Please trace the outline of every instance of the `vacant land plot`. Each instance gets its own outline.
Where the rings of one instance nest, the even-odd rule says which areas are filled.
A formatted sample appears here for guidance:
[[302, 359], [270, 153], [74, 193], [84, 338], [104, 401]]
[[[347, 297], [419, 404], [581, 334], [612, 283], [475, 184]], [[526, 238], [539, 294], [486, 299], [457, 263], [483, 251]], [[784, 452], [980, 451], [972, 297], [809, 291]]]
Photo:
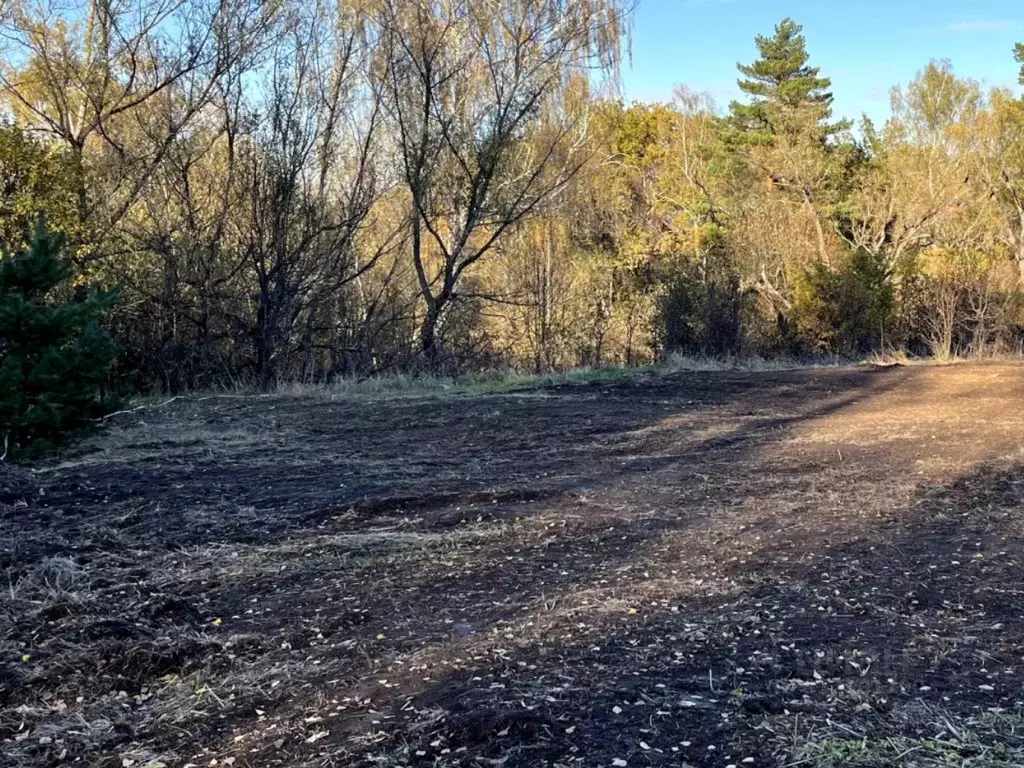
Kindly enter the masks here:
[[359, 402], [270, 398], [185, 401], [123, 417], [87, 444], [30, 472], [0, 469], [0, 753], [2, 766], [509, 766], [1021, 766], [1024, 757], [1024, 367], [960, 366], [681, 375], [561, 387], [507, 396]]

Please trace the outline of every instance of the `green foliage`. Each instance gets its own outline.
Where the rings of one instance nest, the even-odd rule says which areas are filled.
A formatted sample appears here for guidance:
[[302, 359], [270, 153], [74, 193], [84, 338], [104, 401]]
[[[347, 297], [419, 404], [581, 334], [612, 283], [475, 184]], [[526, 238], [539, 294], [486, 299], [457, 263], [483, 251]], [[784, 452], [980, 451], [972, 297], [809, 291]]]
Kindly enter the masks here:
[[743, 339], [742, 319], [745, 301], [738, 275], [729, 262], [723, 242], [712, 242], [702, 254], [678, 258], [657, 277], [664, 289], [659, 296], [657, 307], [659, 346], [664, 352], [681, 352], [685, 354], [708, 354], [721, 355], [739, 353]]
[[876, 256], [862, 249], [852, 253], [837, 267], [817, 264], [799, 271], [794, 279], [792, 305], [788, 317], [794, 338], [801, 350], [815, 353], [862, 354], [880, 346], [886, 331], [894, 321], [895, 295], [883, 262]]
[[1017, 62], [1021, 64], [1021, 69], [1019, 79], [1020, 84], [1024, 85], [1024, 43], [1017, 43], [1015, 46], [1014, 55]]
[[661, 105], [650, 105], [634, 104], [617, 115], [614, 138], [614, 149], [623, 162], [633, 167], [642, 167], [663, 156], [666, 130], [674, 116], [671, 110]]
[[738, 68], [744, 76], [738, 83], [741, 90], [752, 98], [749, 104], [734, 102], [730, 105], [730, 117], [727, 122], [729, 128], [749, 143], [769, 143], [774, 136], [801, 132], [811, 125], [817, 138], [823, 142], [850, 127], [849, 121], [829, 123], [833, 98], [830, 79], [821, 77], [819, 68], [810, 66], [805, 37], [799, 24], [788, 18], [777, 25], [773, 37], [758, 36], [755, 42], [761, 58], [749, 65], [738, 64]]
[[71, 277], [72, 267], [61, 255], [63, 236], [50, 234], [41, 218], [27, 249], [15, 253], [5, 250], [0, 261], [0, 435], [9, 458], [29, 458], [60, 442], [66, 436], [88, 425], [103, 409], [102, 384], [114, 356], [114, 346], [99, 324], [114, 302], [114, 292], [90, 292], [73, 300], [60, 299], [59, 290]]
[[737, 275], [725, 275], [706, 280], [688, 274], [681, 274], [669, 285], [658, 306], [663, 336], [662, 343], [664, 351], [691, 354], [707, 354], [720, 355], [738, 353], [742, 344], [741, 324], [743, 300]]

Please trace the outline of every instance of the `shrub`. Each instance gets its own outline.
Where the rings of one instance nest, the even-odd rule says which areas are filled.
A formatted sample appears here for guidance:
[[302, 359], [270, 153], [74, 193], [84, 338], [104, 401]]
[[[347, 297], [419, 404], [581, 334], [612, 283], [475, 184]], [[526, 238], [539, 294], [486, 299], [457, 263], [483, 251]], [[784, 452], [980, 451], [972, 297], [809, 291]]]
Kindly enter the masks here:
[[78, 194], [80, 189], [81, 169], [70, 153], [60, 151], [52, 145], [33, 139], [20, 128], [0, 121], [0, 242], [12, 246], [18, 246], [23, 239], [31, 236], [38, 218], [42, 213], [61, 231], [81, 237]]
[[919, 262], [922, 280], [924, 306], [921, 311], [921, 333], [934, 357], [941, 359], [957, 356], [980, 355], [1016, 345], [1018, 340], [1017, 321], [1021, 313], [1021, 298], [1017, 288], [1018, 274], [1009, 260], [971, 249], [933, 248], [920, 255]]
[[884, 265], [878, 257], [864, 250], [852, 252], [838, 267], [820, 263], [799, 272], [794, 281], [792, 305], [789, 316], [795, 338], [802, 351], [851, 355], [861, 354], [880, 348], [887, 328], [891, 327], [895, 314], [895, 295]]
[[659, 279], [663, 287], [659, 297], [657, 312], [658, 334], [661, 348], [670, 353], [725, 355], [737, 353], [742, 345], [743, 333], [742, 322], [745, 302], [738, 275], [732, 266], [718, 233], [714, 232], [702, 243], [701, 254], [684, 254], [662, 267]]

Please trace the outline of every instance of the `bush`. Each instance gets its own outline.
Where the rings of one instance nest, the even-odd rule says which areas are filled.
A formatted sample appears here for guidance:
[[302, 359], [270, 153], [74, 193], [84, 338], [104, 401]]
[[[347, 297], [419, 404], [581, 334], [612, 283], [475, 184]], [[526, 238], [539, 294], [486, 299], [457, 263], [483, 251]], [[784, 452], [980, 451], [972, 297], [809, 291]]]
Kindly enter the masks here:
[[920, 332], [934, 357], [941, 359], [957, 356], [980, 355], [1016, 347], [1019, 342], [1018, 322], [1021, 315], [1021, 295], [1017, 289], [1018, 273], [1009, 260], [971, 249], [933, 248], [921, 254], [917, 264], [921, 274], [922, 304], [919, 310]]
[[0, 259], [0, 441], [0, 453], [9, 458], [26, 458], [36, 455], [92, 422], [103, 410], [102, 385], [114, 356], [114, 345], [99, 324], [114, 302], [114, 291], [81, 291], [74, 300], [60, 294], [72, 275], [72, 265], [60, 256], [64, 237], [50, 234], [41, 219], [27, 249], [13, 254], [5, 248]]
[[664, 269], [659, 277], [664, 289], [660, 295], [657, 308], [658, 340], [662, 349], [669, 353], [724, 355], [739, 353], [743, 338], [742, 318], [745, 304], [739, 278], [722, 249], [712, 246], [703, 257], [685, 256]]
[[797, 344], [805, 352], [850, 355], [862, 354], [881, 348], [887, 328], [892, 325], [895, 314], [895, 295], [884, 265], [878, 257], [862, 249], [848, 255], [843, 263], [835, 267], [824, 264], [817, 264], [798, 273], [794, 283], [793, 298], [789, 318]]
[[82, 169], [70, 153], [61, 151], [52, 144], [35, 140], [20, 128], [0, 121], [0, 243], [15, 247], [32, 235], [37, 218], [43, 214], [62, 232], [81, 236], [78, 193]]

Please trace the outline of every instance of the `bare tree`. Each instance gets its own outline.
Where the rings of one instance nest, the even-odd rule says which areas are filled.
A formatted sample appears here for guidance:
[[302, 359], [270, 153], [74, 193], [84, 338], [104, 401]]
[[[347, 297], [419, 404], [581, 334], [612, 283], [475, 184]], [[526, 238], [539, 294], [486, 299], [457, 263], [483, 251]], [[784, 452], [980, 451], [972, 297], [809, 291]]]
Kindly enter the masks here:
[[379, 30], [382, 80], [386, 84], [387, 106], [410, 203], [411, 256], [425, 310], [419, 333], [421, 349], [431, 364], [438, 364], [441, 350], [438, 335], [464, 272], [486, 255], [504, 233], [562, 190], [585, 163], [586, 112], [571, 94], [594, 74], [615, 75], [626, 11], [621, 0], [498, 0], [482, 3], [471, 0], [384, 0], [376, 17]]
[[278, 356], [284, 350], [302, 347], [308, 358], [329, 321], [323, 312], [348, 284], [373, 267], [380, 255], [395, 245], [401, 230], [394, 228], [368, 252], [361, 252], [359, 238], [388, 184], [386, 169], [380, 168], [378, 137], [382, 111], [378, 85], [365, 76], [371, 47], [362, 18], [347, 11], [344, 4], [321, 0], [309, 6], [296, 3], [294, 16], [288, 23], [288, 43], [275, 51], [258, 96], [250, 97], [247, 119], [253, 128], [239, 156], [239, 214], [230, 240], [242, 255], [254, 290], [249, 299], [254, 315], [250, 332], [255, 351], [258, 381], [266, 388], [276, 380]]
[[[192, 327], [196, 335], [187, 335], [191, 353], [210, 349], [217, 337], [234, 339], [232, 370], [246, 365], [237, 355], [239, 347], [252, 349], [251, 365], [261, 387], [272, 386], [286, 362], [288, 376], [315, 376], [317, 349], [330, 349], [333, 325], [347, 296], [346, 287], [376, 265], [379, 258], [399, 243], [405, 227], [381, 221], [375, 206], [392, 182], [380, 154], [381, 98], [367, 70], [371, 42], [361, 16], [330, 0], [281, 6], [264, 59], [232, 68], [221, 79], [217, 94], [191, 129], [171, 142], [144, 201], [144, 208], [121, 225], [128, 246], [150, 256], [151, 266], [138, 280], [129, 273], [129, 284], [168, 313], [158, 332], [164, 358], [173, 364], [181, 348], [179, 323]], [[374, 238], [360, 237], [373, 227]]]
[[211, 102], [224, 75], [242, 62], [256, 59], [268, 41], [267, 31], [280, 4], [255, 0], [45, 0], [10, 0], [0, 5], [0, 91], [9, 109], [32, 131], [60, 142], [74, 155], [80, 167], [79, 209], [82, 220], [92, 225], [96, 242], [109, 235], [139, 198], [175, 140]]

